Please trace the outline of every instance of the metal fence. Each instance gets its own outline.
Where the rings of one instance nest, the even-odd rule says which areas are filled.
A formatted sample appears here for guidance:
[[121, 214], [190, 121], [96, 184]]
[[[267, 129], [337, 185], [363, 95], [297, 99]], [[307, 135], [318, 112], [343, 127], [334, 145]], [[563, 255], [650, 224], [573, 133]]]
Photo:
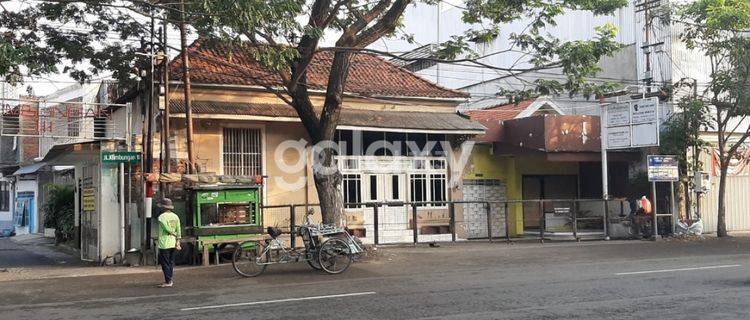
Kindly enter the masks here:
[[[511, 242], [510, 229], [524, 229], [514, 236], [543, 241], [551, 239], [564, 239], [579, 240], [587, 238], [607, 238], [612, 234], [636, 237], [640, 235], [634, 229], [633, 215], [627, 202], [623, 200], [579, 199], [546, 199], [544, 200], [478, 201], [413, 202], [383, 202], [349, 203], [344, 205], [344, 212], [349, 231], [367, 243], [379, 245], [384, 244], [443, 242], [482, 239], [492, 242], [497, 240]], [[274, 226], [290, 232], [295, 225], [305, 224], [308, 211], [313, 223], [319, 223], [323, 220], [319, 204], [263, 206], [264, 226]], [[668, 233], [663, 224], [671, 219], [664, 219], [660, 226], [661, 234]], [[293, 246], [297, 245], [294, 233], [288, 236]], [[510, 226], [522, 219], [524, 226]], [[610, 226], [619, 226], [613, 233]], [[659, 217], [672, 215], [660, 213]]]

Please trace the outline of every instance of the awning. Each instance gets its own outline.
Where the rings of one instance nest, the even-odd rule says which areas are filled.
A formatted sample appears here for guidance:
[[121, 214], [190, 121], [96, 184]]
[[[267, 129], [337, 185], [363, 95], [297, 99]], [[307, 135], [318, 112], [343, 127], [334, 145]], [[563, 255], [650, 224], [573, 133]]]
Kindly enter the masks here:
[[13, 173], [13, 175], [18, 175], [31, 174], [35, 173], [48, 164], [45, 162], [38, 162], [40, 163], [30, 164], [32, 165], [21, 166], [18, 170]]
[[47, 153], [42, 161], [55, 166], [69, 166], [78, 164], [83, 162], [94, 159], [98, 160], [101, 141], [88, 141], [84, 142], [54, 145]]
[[[360, 110], [343, 108], [341, 112], [340, 122], [338, 128], [374, 131], [423, 132], [434, 133], [473, 134], [483, 134], [486, 128], [479, 123], [454, 113], [436, 112], [413, 112], [391, 111]], [[268, 104], [204, 101], [193, 101], [193, 113], [199, 118], [203, 117], [244, 120], [291, 121], [299, 121], [296, 111], [290, 106], [283, 104]], [[170, 112], [179, 117], [184, 117], [185, 108], [182, 100], [170, 100]]]

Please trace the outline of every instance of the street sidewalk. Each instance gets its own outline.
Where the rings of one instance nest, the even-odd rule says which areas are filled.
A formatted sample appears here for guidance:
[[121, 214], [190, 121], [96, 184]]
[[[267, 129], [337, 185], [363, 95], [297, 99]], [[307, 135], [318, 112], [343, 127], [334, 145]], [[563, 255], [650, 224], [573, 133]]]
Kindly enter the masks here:
[[[474, 255], [479, 256], [500, 254], [508, 260], [522, 260], [528, 256], [533, 256], [541, 252], [536, 250], [555, 249], [556, 255], [587, 247], [591, 250], [604, 246], [617, 246], [616, 252], [649, 250], [655, 253], [674, 254], [673, 249], [689, 255], [693, 251], [703, 251], [717, 245], [741, 248], [750, 247], [750, 234], [742, 233], [728, 239], [718, 239], [713, 235], [706, 235], [702, 238], [688, 239], [669, 239], [657, 242], [636, 240], [591, 241], [577, 242], [567, 241], [539, 243], [538, 241], [521, 241], [507, 244], [503, 241], [488, 242], [484, 241], [470, 241], [451, 243], [438, 243], [436, 247], [429, 244], [379, 246], [357, 264], [370, 265], [386, 265], [398, 262], [430, 261], [437, 263], [446, 256]], [[0, 255], [0, 282], [34, 279], [46, 279], [135, 274], [161, 273], [159, 266], [128, 267], [124, 266], [99, 266], [91, 263], [80, 261], [77, 251], [63, 246], [54, 246], [52, 240], [33, 235], [17, 237], [11, 241], [0, 239], [0, 251], [13, 251], [34, 257], [21, 260], [26, 265], [12, 264], [8, 267], [7, 254]], [[178, 271], [186, 271], [228, 266], [224, 264], [218, 266], [213, 265], [209, 267], [195, 266], [178, 266]]]
[[54, 240], [35, 234], [28, 234], [0, 239], [0, 266], [0, 281], [10, 281], [36, 279], [41, 279], [125, 274], [144, 273], [159, 271], [154, 267], [101, 266], [81, 260], [79, 251], [65, 245], [54, 246]]

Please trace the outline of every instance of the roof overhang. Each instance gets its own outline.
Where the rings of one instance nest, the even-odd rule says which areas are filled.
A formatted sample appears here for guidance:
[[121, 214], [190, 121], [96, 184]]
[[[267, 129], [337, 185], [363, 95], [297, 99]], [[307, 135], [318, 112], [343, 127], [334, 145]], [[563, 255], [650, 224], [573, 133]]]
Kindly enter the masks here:
[[11, 175], [17, 176], [20, 175], [33, 174], [39, 171], [48, 164], [44, 162], [37, 162], [39, 163], [29, 164], [31, 165], [22, 166]]
[[[476, 135], [485, 133], [485, 127], [479, 123], [455, 113], [437, 112], [414, 112], [371, 110], [345, 108], [341, 111], [338, 129], [392, 132], [414, 132], [444, 134], [459, 134]], [[260, 121], [301, 122], [296, 112], [292, 107], [282, 104], [262, 104], [195, 101], [193, 105], [193, 117], [200, 119], [208, 119]], [[171, 100], [170, 105], [171, 117], [185, 118], [182, 100]]]
[[51, 165], [58, 166], [70, 166], [82, 163], [94, 161], [98, 161], [102, 141], [86, 141], [88, 142], [83, 142], [67, 144], [62, 144], [53, 146], [44, 157], [43, 161]]

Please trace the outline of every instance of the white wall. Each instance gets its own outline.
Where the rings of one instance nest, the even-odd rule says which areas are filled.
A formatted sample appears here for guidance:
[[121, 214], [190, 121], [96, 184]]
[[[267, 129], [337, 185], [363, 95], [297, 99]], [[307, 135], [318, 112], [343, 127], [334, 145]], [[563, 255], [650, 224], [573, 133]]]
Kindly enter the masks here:
[[52, 119], [45, 119], [51, 132], [46, 132], [51, 136], [64, 136], [67, 138], [54, 138], [48, 137], [40, 138], [40, 156], [44, 156], [55, 145], [79, 142], [86, 139], [94, 139], [94, 118], [92, 117], [97, 107], [88, 103], [95, 103], [101, 84], [99, 81], [82, 85], [77, 84], [64, 88], [46, 96], [45, 100], [52, 102], [41, 105], [40, 108], [50, 108], [64, 111], [67, 105], [55, 102], [83, 102], [75, 104], [77, 106], [82, 106], [84, 116], [77, 122], [79, 135], [75, 138], [71, 137], [67, 139], [68, 133], [68, 125], [69, 119], [62, 116]]
[[98, 210], [100, 221], [99, 231], [100, 259], [104, 259], [108, 257], [112, 257], [120, 251], [120, 212], [118, 200], [118, 168], [114, 165], [107, 165], [102, 167], [100, 180]]
[[[650, 44], [664, 43], [663, 45], [651, 47], [650, 62], [654, 85], [672, 84], [683, 78], [689, 78], [698, 80], [699, 88], [704, 89], [706, 84], [710, 79], [710, 64], [704, 53], [696, 50], [688, 49], [685, 44], [681, 41], [680, 36], [683, 31], [684, 24], [677, 22], [665, 25], [658, 18], [653, 20], [651, 30], [648, 34]], [[635, 36], [636, 42], [640, 48], [646, 42], [646, 34], [644, 13], [636, 13], [635, 20], [636, 25]], [[640, 49], [637, 52], [637, 57], [638, 78], [643, 80], [647, 58], [644, 50]], [[665, 6], [667, 2], [685, 2], [683, 1], [663, 1]], [[675, 94], [679, 96], [679, 92]]]
[[[410, 44], [403, 40], [396, 39], [380, 41], [373, 44], [372, 48], [394, 52], [409, 51], [426, 44], [449, 40], [451, 36], [461, 34], [472, 27], [460, 21], [462, 10], [446, 3], [440, 4], [440, 12], [438, 20], [438, 6], [420, 3], [408, 8], [405, 13], [403, 32], [413, 35], [416, 43]], [[609, 23], [615, 24], [619, 30], [617, 39], [621, 44], [629, 45], [635, 42], [634, 8], [632, 4], [621, 9], [611, 16], [594, 16], [591, 12], [571, 11], [557, 18], [557, 25], [544, 30], [564, 41], [589, 40], [595, 36], [595, 27]], [[426, 69], [417, 73], [424, 77], [447, 87], [455, 89], [461, 88], [507, 75], [507, 73], [494, 70], [448, 64], [439, 64], [438, 66]], [[515, 33], [522, 33], [529, 21], [519, 20], [501, 27], [501, 36], [492, 43], [475, 47], [479, 54], [484, 55], [510, 48], [510, 34]], [[499, 67], [510, 67], [522, 55], [519, 53], [504, 53], [481, 59], [482, 62]], [[454, 1], [461, 5], [463, 1]], [[516, 66], [521, 68], [524, 63]]]

